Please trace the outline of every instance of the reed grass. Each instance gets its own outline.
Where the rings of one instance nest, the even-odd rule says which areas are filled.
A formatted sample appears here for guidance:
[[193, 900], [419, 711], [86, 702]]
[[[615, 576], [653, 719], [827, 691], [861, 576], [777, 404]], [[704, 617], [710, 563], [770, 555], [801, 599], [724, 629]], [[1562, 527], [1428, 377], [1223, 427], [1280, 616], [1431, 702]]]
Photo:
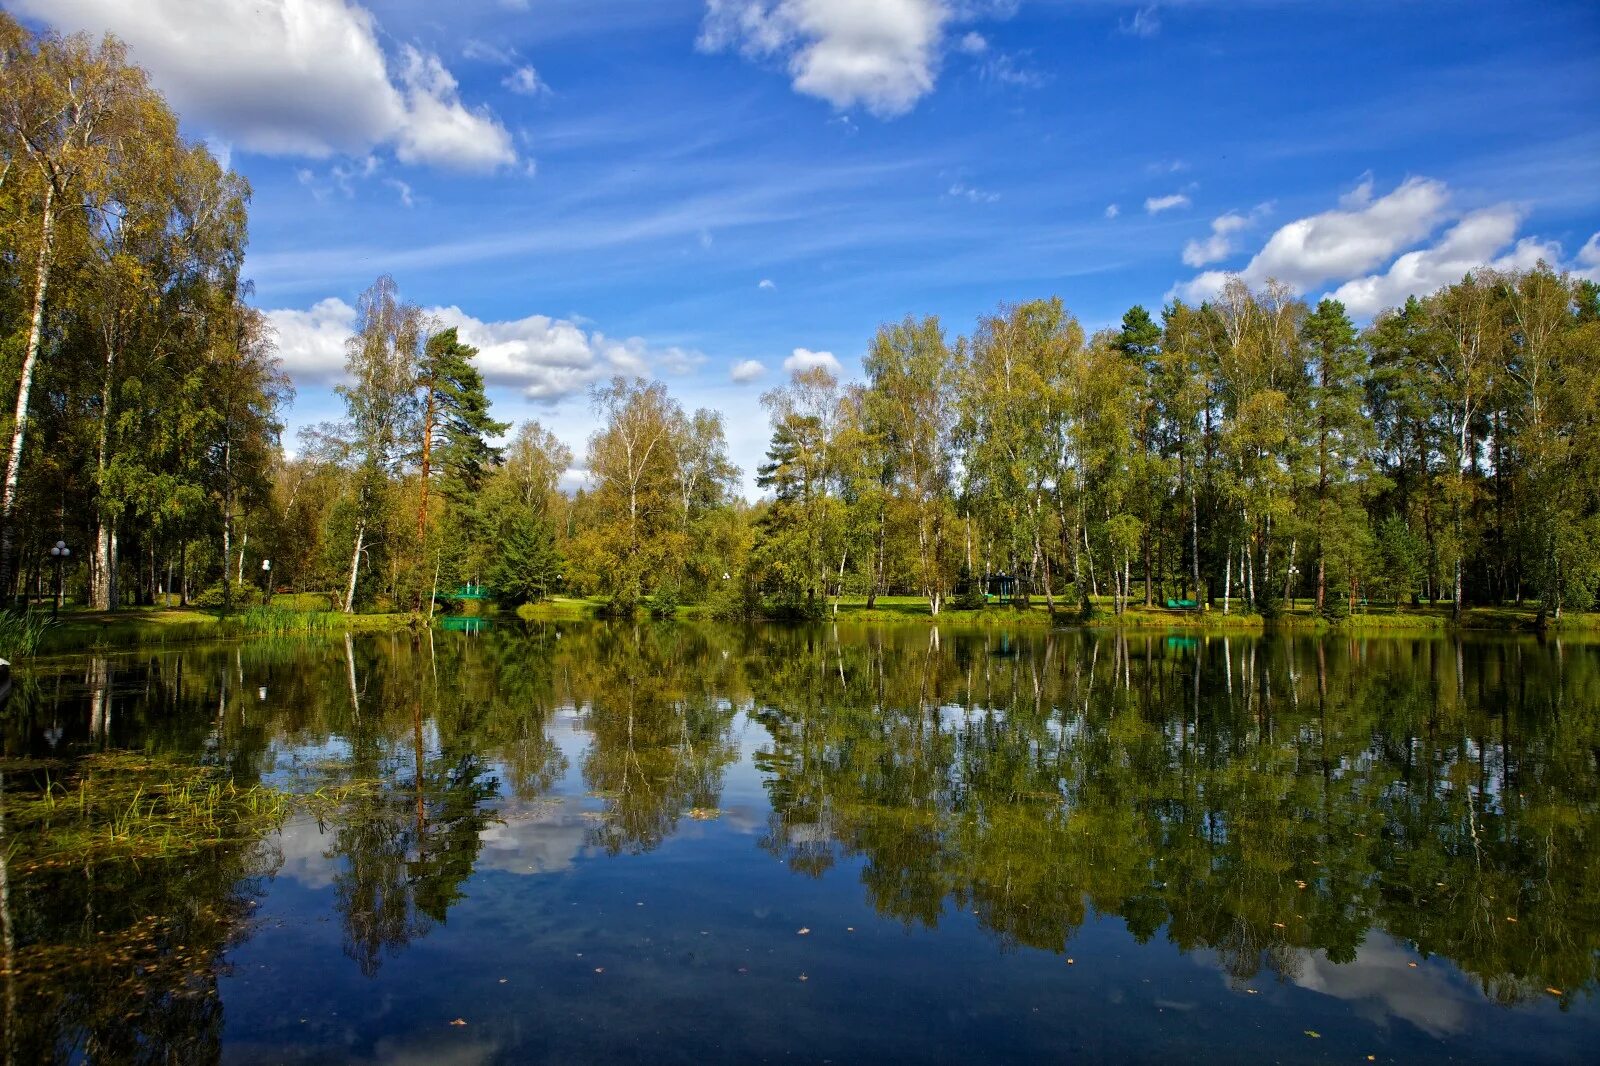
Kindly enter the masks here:
[[23, 611], [0, 611], [0, 657], [12, 661], [29, 658], [36, 654], [47, 633], [53, 628], [55, 623], [49, 615], [31, 608]]

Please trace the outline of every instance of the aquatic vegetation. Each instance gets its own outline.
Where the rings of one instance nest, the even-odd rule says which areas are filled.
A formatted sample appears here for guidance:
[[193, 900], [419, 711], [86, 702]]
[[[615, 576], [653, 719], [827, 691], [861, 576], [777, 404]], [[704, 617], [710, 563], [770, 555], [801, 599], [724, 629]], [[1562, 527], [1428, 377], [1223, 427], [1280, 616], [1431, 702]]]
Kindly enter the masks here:
[[56, 624], [44, 611], [29, 609], [22, 611], [0, 611], [0, 658], [13, 661], [33, 656], [38, 650], [46, 635]]
[[24, 874], [41, 867], [123, 859], [162, 859], [221, 844], [256, 840], [280, 825], [290, 809], [287, 795], [263, 786], [238, 787], [221, 768], [122, 752], [89, 755], [59, 776], [47, 771], [39, 793], [6, 796], [10, 840], [8, 856], [15, 871]]

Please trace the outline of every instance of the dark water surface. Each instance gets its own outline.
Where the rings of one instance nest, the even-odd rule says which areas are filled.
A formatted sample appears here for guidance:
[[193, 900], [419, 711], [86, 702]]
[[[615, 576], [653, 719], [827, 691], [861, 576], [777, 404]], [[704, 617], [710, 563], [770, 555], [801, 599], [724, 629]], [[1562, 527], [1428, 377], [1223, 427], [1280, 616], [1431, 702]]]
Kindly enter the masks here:
[[[2, 718], [6, 1062], [860, 1062], [1582, 1060], [1600, 1044], [1600, 645], [1526, 639], [1273, 639], [940, 631], [567, 625], [310, 642], [207, 646], [43, 663], [21, 679]], [[37, 798], [51, 786], [59, 822], [111, 753], [302, 794], [280, 829], [217, 821], [212, 838], [172, 851], [88, 842], [48, 859]]]

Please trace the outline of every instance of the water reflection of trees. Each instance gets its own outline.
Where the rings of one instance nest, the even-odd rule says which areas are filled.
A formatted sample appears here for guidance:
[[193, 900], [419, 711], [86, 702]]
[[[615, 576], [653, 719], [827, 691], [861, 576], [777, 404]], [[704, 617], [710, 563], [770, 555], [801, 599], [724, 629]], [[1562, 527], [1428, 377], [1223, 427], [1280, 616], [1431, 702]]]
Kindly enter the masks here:
[[[586, 839], [611, 854], [655, 849], [694, 811], [718, 808], [728, 767], [739, 755], [732, 725], [744, 709], [771, 734], [754, 757], [774, 808], [761, 845], [813, 877], [850, 858], [878, 910], [909, 925], [933, 926], [959, 908], [1007, 944], [1062, 952], [1091, 915], [1118, 916], [1136, 938], [1213, 951], [1236, 980], [1296, 973], [1313, 950], [1349, 962], [1374, 927], [1456, 962], [1501, 1001], [1594, 986], [1600, 937], [1600, 650], [1551, 641], [1310, 641], [945, 631], [550, 625], [474, 637], [414, 635], [210, 648], [82, 660], [31, 677], [5, 717], [5, 754], [34, 757], [129, 747], [200, 760], [237, 781], [339, 791], [321, 826], [347, 951], [364, 972], [447, 919], [479, 861], [484, 831], [507, 804], [537, 804], [568, 770], [555, 716], [575, 715], [588, 731], [579, 769], [598, 802]], [[221, 1023], [205, 994], [228, 944], [245, 931], [250, 892], [272, 865], [271, 853], [235, 849], [187, 879], [98, 872], [9, 884], [17, 951], [70, 940], [86, 912], [121, 930], [146, 914], [187, 916], [172, 938], [202, 963], [199, 1000], [154, 980], [135, 993], [106, 976], [63, 981], [28, 1046], [175, 1047], [184, 1061], [212, 1058]]]
[[921, 632], [826, 640], [774, 635], [753, 688], [773, 743], [761, 754], [775, 810], [764, 845], [805, 873], [819, 874], [843, 855], [861, 856], [863, 884], [880, 912], [931, 927], [951, 908], [968, 909], [1005, 942], [1061, 952], [1090, 912], [1119, 916], [1140, 941], [1161, 933], [1183, 950], [1213, 949], [1234, 978], [1250, 980], [1264, 967], [1291, 977], [1313, 948], [1348, 962], [1373, 926], [1456, 961], [1494, 998], [1509, 1001], [1593, 984], [1600, 941], [1600, 819], [1600, 677], [1595, 650], [1524, 641], [1491, 643], [1238, 640], [1058, 634], [1012, 642], [979, 633], [931, 641]]

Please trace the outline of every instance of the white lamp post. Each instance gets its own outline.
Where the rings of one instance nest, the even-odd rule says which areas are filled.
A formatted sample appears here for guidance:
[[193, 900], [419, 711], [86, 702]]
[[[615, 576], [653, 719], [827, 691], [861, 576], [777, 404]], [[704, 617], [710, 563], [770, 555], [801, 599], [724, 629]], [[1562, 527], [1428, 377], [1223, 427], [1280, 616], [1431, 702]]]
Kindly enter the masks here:
[[55, 567], [55, 594], [52, 607], [52, 618], [57, 619], [62, 596], [62, 565], [70, 555], [70, 549], [64, 541], [58, 540], [55, 545], [51, 547], [50, 551]]

